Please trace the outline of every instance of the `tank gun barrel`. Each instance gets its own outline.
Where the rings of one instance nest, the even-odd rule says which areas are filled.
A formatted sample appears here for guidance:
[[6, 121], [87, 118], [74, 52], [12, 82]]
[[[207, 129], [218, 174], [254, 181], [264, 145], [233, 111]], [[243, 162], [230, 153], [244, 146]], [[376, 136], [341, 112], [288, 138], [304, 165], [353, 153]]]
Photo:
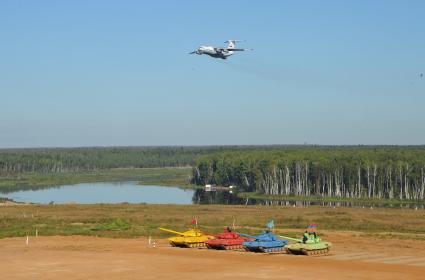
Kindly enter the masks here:
[[185, 235], [183, 233], [172, 230], [167, 229], [163, 228], [159, 228], [160, 230], [172, 233], [179, 235], [183, 235], [181, 236]]
[[299, 242], [303, 242], [302, 241], [301, 239], [293, 238], [285, 236], [279, 235], [279, 237], [293, 241]]
[[256, 239], [256, 237], [248, 234], [242, 233], [236, 233], [243, 237], [251, 238], [252, 239]]

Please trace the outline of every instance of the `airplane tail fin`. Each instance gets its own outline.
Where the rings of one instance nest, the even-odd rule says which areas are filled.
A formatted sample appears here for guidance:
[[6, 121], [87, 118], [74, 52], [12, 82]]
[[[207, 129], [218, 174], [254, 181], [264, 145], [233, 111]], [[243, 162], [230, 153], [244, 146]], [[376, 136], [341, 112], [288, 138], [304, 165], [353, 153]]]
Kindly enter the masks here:
[[234, 49], [235, 47], [236, 42], [241, 42], [244, 40], [228, 40], [224, 42], [227, 43], [228, 43], [227, 48], [228, 49]]
[[227, 47], [229, 49], [234, 49], [235, 47], [235, 45], [236, 41], [234, 40], [229, 40], [225, 42], [229, 43], [228, 44]]

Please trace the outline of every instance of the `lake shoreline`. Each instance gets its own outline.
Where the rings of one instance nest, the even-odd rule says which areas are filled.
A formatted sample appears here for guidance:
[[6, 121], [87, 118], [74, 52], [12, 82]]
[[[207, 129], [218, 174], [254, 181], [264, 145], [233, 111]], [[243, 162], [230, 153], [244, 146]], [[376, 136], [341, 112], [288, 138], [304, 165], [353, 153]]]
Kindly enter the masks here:
[[120, 168], [100, 170], [90, 171], [50, 173], [41, 173], [33, 172], [6, 174], [0, 175], [0, 192], [21, 190], [54, 187], [66, 185], [73, 185], [83, 183], [108, 182], [113, 182], [136, 181], [143, 185], [181, 186], [183, 188], [193, 188], [189, 181], [192, 167], [164, 167], [162, 168]]
[[370, 204], [400, 205], [409, 204], [413, 205], [418, 204], [425, 204], [425, 201], [417, 200], [407, 200], [387, 199], [383, 198], [383, 199], [345, 198], [328, 197], [304, 196], [296, 196], [274, 195], [267, 195], [259, 193], [253, 192], [241, 192], [236, 194], [238, 198], [245, 199], [253, 199], [263, 201], [280, 201], [301, 202], [324, 203], [347, 203]]

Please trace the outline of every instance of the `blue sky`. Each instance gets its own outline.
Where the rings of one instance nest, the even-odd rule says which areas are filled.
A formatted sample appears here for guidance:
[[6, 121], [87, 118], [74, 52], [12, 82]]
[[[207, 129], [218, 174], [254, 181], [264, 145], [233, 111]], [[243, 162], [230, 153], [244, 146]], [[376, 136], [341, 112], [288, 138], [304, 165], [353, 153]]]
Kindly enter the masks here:
[[[419, 76], [425, 68], [425, 1], [212, 1], [2, 1], [0, 6], [0, 147], [27, 147], [76, 146], [275, 144], [425, 144], [425, 79]], [[255, 49], [251, 52], [239, 53], [226, 60], [187, 54], [200, 45], [223, 45], [226, 39], [245, 39], [241, 46]]]

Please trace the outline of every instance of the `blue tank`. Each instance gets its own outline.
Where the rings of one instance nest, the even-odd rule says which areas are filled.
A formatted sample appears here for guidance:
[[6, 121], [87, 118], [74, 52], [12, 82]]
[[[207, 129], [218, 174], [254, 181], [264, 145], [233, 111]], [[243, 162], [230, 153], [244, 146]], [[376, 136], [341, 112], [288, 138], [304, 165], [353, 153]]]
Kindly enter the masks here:
[[245, 234], [241, 234], [239, 235], [254, 239], [253, 241], [247, 241], [243, 243], [244, 248], [248, 251], [257, 252], [265, 252], [267, 253], [284, 251], [284, 246], [288, 244], [288, 240], [277, 238], [279, 237], [269, 231], [265, 231], [257, 236], [253, 236]]

